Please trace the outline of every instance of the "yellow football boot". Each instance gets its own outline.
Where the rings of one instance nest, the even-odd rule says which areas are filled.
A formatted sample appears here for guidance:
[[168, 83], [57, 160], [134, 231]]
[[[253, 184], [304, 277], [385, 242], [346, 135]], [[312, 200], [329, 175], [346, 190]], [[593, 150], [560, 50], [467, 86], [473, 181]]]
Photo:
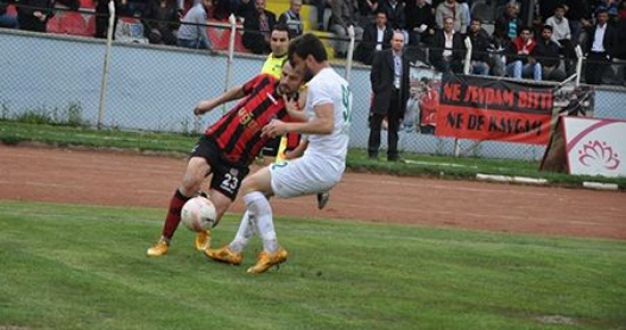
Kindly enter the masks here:
[[166, 239], [162, 237], [158, 242], [147, 250], [147, 256], [152, 257], [157, 257], [165, 255], [168, 252], [169, 248], [169, 241]]
[[197, 232], [195, 240], [195, 246], [196, 250], [200, 251], [204, 251], [209, 248], [210, 248], [211, 238], [211, 231], [209, 230], [204, 230], [206, 231], [201, 231]]
[[270, 254], [265, 251], [259, 253], [257, 262], [254, 266], [249, 268], [246, 272], [253, 274], [258, 274], [262, 273], [266, 271], [273, 266], [278, 265], [286, 261], [288, 256], [287, 252], [284, 248], [280, 247], [274, 254]]
[[211, 249], [209, 248], [204, 251], [205, 255], [209, 258], [216, 261], [221, 262], [227, 263], [233, 265], [240, 265], [244, 256], [240, 253], [233, 252], [227, 245], [218, 249]]

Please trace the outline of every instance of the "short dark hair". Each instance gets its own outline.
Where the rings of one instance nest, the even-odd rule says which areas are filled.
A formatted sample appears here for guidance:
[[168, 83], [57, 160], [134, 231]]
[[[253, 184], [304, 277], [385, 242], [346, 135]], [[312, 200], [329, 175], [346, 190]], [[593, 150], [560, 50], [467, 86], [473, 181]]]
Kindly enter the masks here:
[[553, 32], [553, 27], [550, 25], [546, 24], [545, 26], [544, 24], [542, 30], [551, 30], [549, 31]]
[[307, 33], [292, 40], [289, 45], [288, 52], [289, 61], [293, 61], [294, 54], [298, 55], [299, 58], [305, 59], [308, 55], [312, 55], [314, 59], [318, 62], [323, 62], [328, 59], [326, 51], [323, 43], [318, 37], [311, 33]]
[[524, 26], [519, 29], [520, 33], [524, 31], [527, 31], [532, 34], [532, 30], [531, 28], [527, 26]]
[[483, 23], [481, 18], [476, 16], [472, 18], [470, 22], [470, 23], [477, 22], [482, 25], [482, 23]]
[[377, 16], [379, 14], [383, 14], [387, 17], [388, 16], [386, 11], [383, 9], [378, 8], [375, 12], [374, 15], [375, 16]]
[[279, 23], [275, 24], [272, 30], [273, 31], [280, 31], [289, 33], [289, 29], [287, 25], [288, 24], [282, 23]]
[[596, 18], [599, 14], [604, 13], [608, 14], [609, 13], [607, 8], [603, 6], [601, 6], [597, 8], [595, 12], [595, 14]]
[[558, 4], [557, 6], [556, 4], [555, 10], [556, 12], [556, 9], [561, 9], [565, 10], [566, 8], [564, 4]]

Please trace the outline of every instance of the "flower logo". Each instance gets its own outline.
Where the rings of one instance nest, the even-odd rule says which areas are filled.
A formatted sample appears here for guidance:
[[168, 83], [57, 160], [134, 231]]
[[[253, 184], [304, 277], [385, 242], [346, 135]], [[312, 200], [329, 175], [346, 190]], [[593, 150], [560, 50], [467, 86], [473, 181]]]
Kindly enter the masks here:
[[580, 163], [588, 167], [593, 165], [602, 166], [609, 170], [615, 170], [619, 166], [620, 162], [618, 154], [613, 152], [613, 148], [604, 141], [594, 140], [596, 141], [588, 141], [579, 151], [580, 156], [579, 159]]

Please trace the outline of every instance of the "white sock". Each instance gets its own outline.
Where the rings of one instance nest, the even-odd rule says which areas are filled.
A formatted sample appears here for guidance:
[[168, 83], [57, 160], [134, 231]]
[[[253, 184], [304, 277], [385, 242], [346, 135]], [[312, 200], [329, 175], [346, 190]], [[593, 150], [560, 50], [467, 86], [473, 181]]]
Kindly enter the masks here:
[[236, 253], [241, 253], [245, 248], [254, 234], [256, 227], [256, 223], [254, 218], [247, 209], [242, 217], [239, 228], [233, 241], [229, 244], [229, 248]]
[[256, 221], [256, 228], [263, 242], [264, 250], [270, 253], [275, 253], [278, 248], [278, 244], [276, 234], [274, 229], [271, 206], [266, 196], [259, 192], [253, 192], [245, 195], [243, 198], [246, 205], [247, 209]]

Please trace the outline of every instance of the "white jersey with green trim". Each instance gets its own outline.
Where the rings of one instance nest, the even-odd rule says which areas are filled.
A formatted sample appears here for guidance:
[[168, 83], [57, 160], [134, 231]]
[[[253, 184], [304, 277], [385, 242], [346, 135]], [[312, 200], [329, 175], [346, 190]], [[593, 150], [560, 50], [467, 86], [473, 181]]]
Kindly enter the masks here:
[[314, 76], [312, 80], [308, 83], [308, 87], [305, 110], [309, 118], [315, 117], [314, 107], [320, 105], [332, 103], [334, 110], [334, 127], [332, 133], [327, 135], [316, 135], [312, 134], [308, 136], [309, 144], [304, 155], [305, 157], [310, 156], [327, 159], [337, 165], [341, 164], [341, 172], [345, 167], [345, 162], [349, 139], [349, 128], [351, 120], [352, 94], [349, 88], [348, 82], [343, 78], [333, 69], [329, 67], [323, 69]]

